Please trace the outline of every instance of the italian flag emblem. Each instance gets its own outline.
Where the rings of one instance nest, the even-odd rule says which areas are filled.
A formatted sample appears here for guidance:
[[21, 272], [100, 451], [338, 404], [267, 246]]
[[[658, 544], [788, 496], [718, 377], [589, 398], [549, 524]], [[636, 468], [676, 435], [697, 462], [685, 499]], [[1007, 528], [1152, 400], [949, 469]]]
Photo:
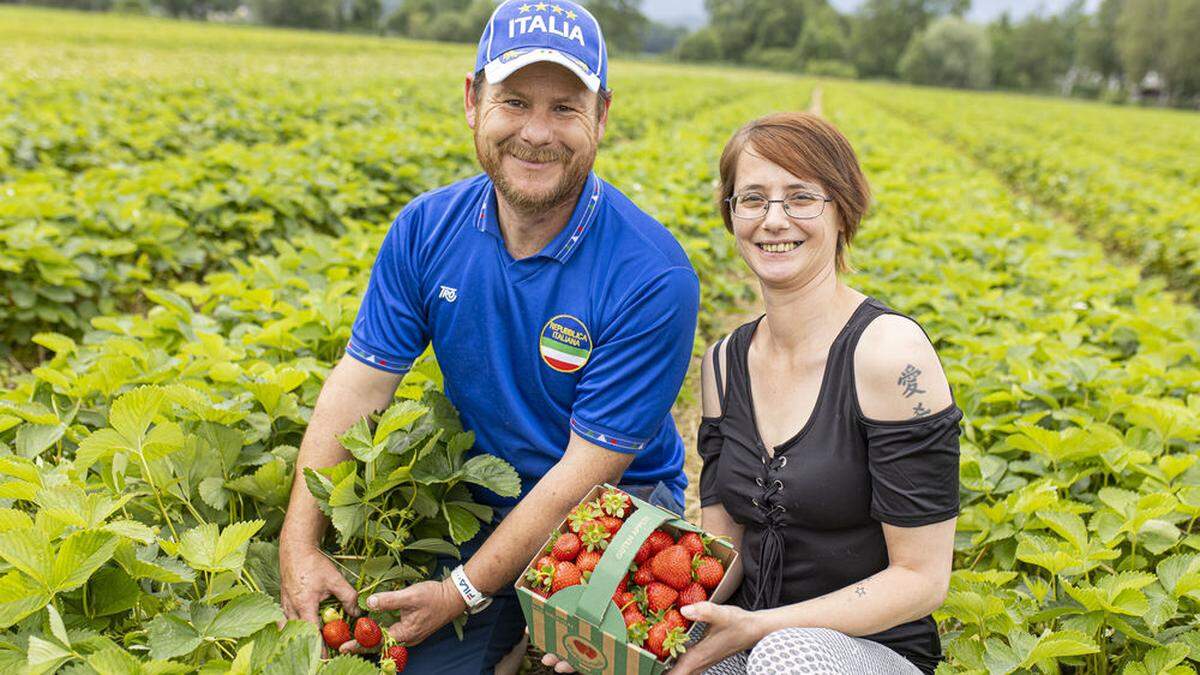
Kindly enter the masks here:
[[539, 349], [543, 361], [554, 370], [566, 373], [575, 372], [584, 366], [589, 358], [592, 346], [591, 339], [586, 327], [580, 320], [570, 315], [560, 314], [550, 319], [544, 326], [540, 334]]

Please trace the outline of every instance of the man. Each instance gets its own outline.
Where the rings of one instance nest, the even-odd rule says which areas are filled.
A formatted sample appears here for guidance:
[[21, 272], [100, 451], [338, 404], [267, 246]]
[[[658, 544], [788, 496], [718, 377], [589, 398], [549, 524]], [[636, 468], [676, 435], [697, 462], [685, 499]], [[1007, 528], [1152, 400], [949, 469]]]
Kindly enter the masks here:
[[[484, 174], [420, 195], [402, 210], [382, 243], [346, 352], [325, 383], [304, 439], [280, 544], [283, 607], [288, 617], [317, 622], [317, 603], [333, 594], [354, 614], [357, 593], [318, 549], [326, 524], [301, 478], [301, 468], [333, 465], [349, 456], [334, 438], [358, 419], [389, 404], [404, 373], [431, 341], [445, 378], [445, 391], [476, 438], [474, 453], [490, 452], [513, 464], [522, 478], [522, 497], [512, 501], [478, 489], [476, 499], [496, 507], [497, 521], [461, 548], [466, 562], [444, 581], [426, 581], [399, 591], [374, 593], [365, 603], [374, 610], [399, 610], [401, 619], [389, 632], [411, 647], [408, 673], [487, 673], [522, 637], [524, 622], [512, 584], [551, 530], [594, 484], [619, 482], [642, 496], [681, 511], [683, 445], [669, 413], [689, 363], [698, 308], [698, 280], [681, 247], [665, 229], [590, 171], [608, 120], [607, 55], [599, 24], [577, 3], [509, 2], [497, 7], [480, 40], [475, 71], [464, 83], [465, 114]], [[449, 622], [470, 611], [461, 644]]]

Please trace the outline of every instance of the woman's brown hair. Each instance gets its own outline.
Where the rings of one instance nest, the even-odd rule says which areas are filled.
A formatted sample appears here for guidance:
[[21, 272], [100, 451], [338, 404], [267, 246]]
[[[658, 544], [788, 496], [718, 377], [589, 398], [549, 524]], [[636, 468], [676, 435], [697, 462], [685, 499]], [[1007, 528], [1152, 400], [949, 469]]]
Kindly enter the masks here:
[[753, 145], [755, 153], [799, 178], [816, 181], [823, 185], [836, 206], [840, 222], [836, 258], [837, 270], [842, 273], [849, 270], [845, 252], [870, 204], [870, 190], [853, 149], [845, 137], [833, 126], [819, 116], [802, 112], [786, 112], [769, 115], [750, 122], [736, 132], [724, 148], [719, 165], [721, 181], [719, 199], [719, 207], [726, 227], [732, 232], [732, 216], [728, 199], [733, 196], [736, 179], [736, 166], [742, 151], [749, 145]]

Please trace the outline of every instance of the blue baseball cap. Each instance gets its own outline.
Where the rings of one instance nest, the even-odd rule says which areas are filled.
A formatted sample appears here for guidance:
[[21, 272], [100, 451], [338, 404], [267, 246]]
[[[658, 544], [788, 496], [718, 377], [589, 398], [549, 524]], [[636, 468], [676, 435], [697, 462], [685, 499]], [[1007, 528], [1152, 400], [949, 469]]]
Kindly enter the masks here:
[[521, 0], [505, 0], [492, 14], [479, 42], [475, 72], [483, 71], [489, 83], [500, 82], [517, 70], [532, 63], [546, 61], [560, 64], [575, 73], [592, 92], [607, 88], [607, 60], [606, 47], [600, 25], [590, 13], [577, 3], [566, 0], [552, 2]]

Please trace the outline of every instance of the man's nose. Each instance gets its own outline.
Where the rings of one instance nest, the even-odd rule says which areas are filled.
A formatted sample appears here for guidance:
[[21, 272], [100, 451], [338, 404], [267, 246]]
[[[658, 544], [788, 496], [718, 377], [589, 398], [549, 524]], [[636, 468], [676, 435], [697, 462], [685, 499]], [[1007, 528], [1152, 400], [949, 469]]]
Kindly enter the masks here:
[[552, 143], [554, 139], [552, 123], [547, 113], [534, 110], [527, 118], [521, 130], [521, 139], [530, 146], [543, 146]]

